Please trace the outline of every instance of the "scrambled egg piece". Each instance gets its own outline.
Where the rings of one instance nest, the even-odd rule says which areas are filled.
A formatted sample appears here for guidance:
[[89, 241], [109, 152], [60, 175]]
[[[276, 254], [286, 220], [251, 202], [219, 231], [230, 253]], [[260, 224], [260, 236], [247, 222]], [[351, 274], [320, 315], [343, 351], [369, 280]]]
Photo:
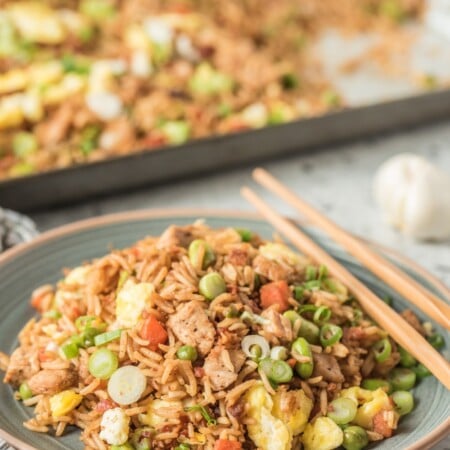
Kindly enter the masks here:
[[302, 438], [305, 450], [332, 450], [338, 448], [343, 442], [344, 435], [342, 429], [332, 420], [327, 417], [319, 417], [314, 422], [307, 425]]
[[82, 402], [83, 396], [74, 392], [73, 390], [66, 390], [53, 395], [50, 399], [50, 407], [53, 417], [56, 418], [64, 416], [75, 408]]
[[126, 443], [128, 439], [130, 418], [126, 414], [121, 408], [113, 408], [104, 412], [101, 422], [101, 430], [99, 437], [111, 445], [122, 445]]
[[137, 324], [146, 305], [149, 300], [151, 295], [154, 291], [154, 286], [150, 283], [137, 283], [129, 279], [124, 284], [121, 290], [118, 292], [116, 300], [116, 313], [117, 323], [119, 327], [132, 328]]
[[87, 282], [87, 276], [92, 266], [88, 265], [84, 265], [86, 266], [80, 266], [73, 269], [68, 273], [64, 280], [65, 283], [69, 285], [85, 285]]
[[173, 408], [176, 406], [182, 412], [182, 403], [178, 401], [170, 401], [155, 399], [149, 404], [148, 408], [147, 413], [138, 415], [140, 422], [144, 424], [155, 428], [168, 420], [166, 419], [168, 418], [158, 415], [158, 410], [166, 408]]
[[282, 390], [271, 396], [260, 383], [247, 392], [246, 397], [248, 408], [247, 416], [255, 421], [247, 426], [249, 436], [258, 447], [263, 450], [288, 450], [291, 448], [292, 438], [303, 430], [306, 424], [312, 408], [312, 402], [306, 396], [302, 390], [291, 391], [287, 392]]
[[367, 390], [357, 387], [351, 387], [353, 388], [346, 389], [341, 392], [340, 396], [354, 400], [359, 406], [353, 423], [369, 430], [373, 428], [373, 419], [376, 414], [383, 410], [393, 410], [393, 407], [387, 394], [384, 390], [380, 388], [374, 391]]

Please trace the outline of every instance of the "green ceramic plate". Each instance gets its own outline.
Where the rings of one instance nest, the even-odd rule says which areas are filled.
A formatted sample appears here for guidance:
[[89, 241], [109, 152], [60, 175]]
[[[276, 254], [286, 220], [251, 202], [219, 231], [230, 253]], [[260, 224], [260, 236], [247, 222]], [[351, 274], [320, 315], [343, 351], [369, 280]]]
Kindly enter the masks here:
[[[15, 248], [0, 257], [0, 350], [9, 353], [17, 346], [16, 336], [20, 329], [33, 314], [28, 302], [31, 291], [41, 284], [56, 282], [60, 277], [62, 268], [75, 266], [86, 260], [103, 255], [111, 249], [124, 247], [147, 235], [159, 235], [169, 224], [186, 224], [203, 217], [211, 227], [235, 226], [249, 228], [267, 238], [272, 237], [273, 229], [254, 215], [219, 211], [193, 210], [185, 211], [161, 210], [129, 213], [103, 217], [80, 222], [44, 234], [31, 243]], [[417, 400], [417, 406], [414, 412], [402, 421], [395, 436], [374, 448], [387, 450], [424, 449], [444, 436], [450, 425], [450, 393], [431, 376], [418, 385], [414, 393]], [[22, 427], [22, 422], [31, 415], [31, 411], [14, 400], [10, 386], [0, 384], [0, 435], [17, 447], [25, 450], [34, 449], [82, 449], [78, 431], [72, 430], [63, 437], [58, 439], [45, 435], [30, 432]], [[401, 309], [407, 304], [392, 291], [327, 239], [310, 230], [311, 235], [329, 252], [379, 295], [389, 294], [394, 300], [394, 307]], [[391, 258], [420, 282], [440, 296], [450, 301], [448, 290], [420, 268], [389, 253]], [[450, 348], [447, 334], [437, 326], [439, 332], [446, 335], [446, 349]]]

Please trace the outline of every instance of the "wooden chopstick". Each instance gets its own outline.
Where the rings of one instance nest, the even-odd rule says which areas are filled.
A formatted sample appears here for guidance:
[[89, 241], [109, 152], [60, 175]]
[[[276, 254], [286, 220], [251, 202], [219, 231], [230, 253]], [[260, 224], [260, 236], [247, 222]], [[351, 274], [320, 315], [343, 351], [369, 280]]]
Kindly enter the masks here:
[[409, 324], [405, 320], [333, 258], [299, 229], [280, 215], [251, 190], [247, 187], [242, 187], [241, 193], [261, 214], [276, 229], [291, 241], [295, 247], [315, 261], [325, 264], [331, 274], [344, 282], [357, 299], [367, 314], [385, 329], [394, 340], [430, 370], [443, 385], [450, 389], [450, 364]]
[[356, 238], [352, 236], [339, 226], [323, 215], [308, 203], [297, 195], [264, 169], [258, 168], [253, 171], [253, 176], [256, 181], [283, 199], [310, 220], [310, 222], [323, 230], [357, 259], [387, 284], [402, 295], [406, 299], [422, 310], [425, 314], [450, 331], [450, 306], [422, 286], [415, 280]]

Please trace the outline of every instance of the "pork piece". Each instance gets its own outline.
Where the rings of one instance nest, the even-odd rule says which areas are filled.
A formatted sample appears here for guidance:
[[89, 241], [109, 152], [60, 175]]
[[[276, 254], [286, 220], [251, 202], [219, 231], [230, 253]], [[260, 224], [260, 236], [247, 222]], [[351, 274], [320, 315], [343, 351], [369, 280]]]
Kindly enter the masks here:
[[200, 302], [192, 301], [181, 306], [175, 314], [170, 317], [167, 323], [179, 340], [185, 344], [195, 346], [200, 354], [204, 356], [210, 351], [213, 345], [215, 337], [215, 330]]
[[[244, 354], [241, 350], [228, 350], [223, 346], [216, 346], [209, 354], [206, 359], [203, 367], [206, 375], [209, 377], [213, 391], [217, 391], [225, 389], [236, 381], [239, 371], [244, 363], [246, 358]], [[232, 365], [235, 370], [230, 370]]]
[[249, 257], [248, 252], [246, 249], [241, 247], [242, 248], [233, 248], [231, 249], [227, 259], [232, 264], [238, 266], [245, 266], [248, 262]]
[[112, 291], [116, 288], [119, 275], [119, 267], [108, 263], [104, 263], [95, 266], [88, 272], [87, 277], [87, 282], [86, 284], [88, 292], [94, 294], [107, 293]]
[[20, 346], [12, 354], [10, 358], [9, 363], [4, 379], [4, 383], [9, 383], [14, 386], [18, 386], [24, 381], [31, 377], [35, 373], [31, 367], [31, 358]]
[[264, 331], [283, 341], [290, 342], [293, 338], [293, 333], [292, 326], [290, 320], [285, 317], [272, 308], [264, 310], [261, 314], [261, 316], [269, 320], [263, 326]]
[[44, 369], [35, 374], [28, 380], [28, 384], [33, 394], [36, 395], [41, 394], [52, 395], [74, 386], [78, 380], [78, 376], [75, 370], [67, 369], [58, 369], [54, 370]]
[[313, 377], [322, 376], [324, 381], [332, 382], [336, 383], [340, 383], [344, 382], [344, 377], [339, 366], [338, 362], [334, 356], [322, 353], [313, 353], [313, 358], [314, 366]]
[[419, 333], [423, 336], [427, 335], [426, 334], [425, 330], [420, 322], [418, 318], [412, 310], [405, 310], [400, 313], [400, 314], [403, 318], [407, 322]]
[[263, 276], [268, 279], [272, 281], [279, 281], [288, 279], [291, 274], [293, 273], [293, 269], [288, 266], [281, 265], [279, 262], [271, 260], [259, 254], [253, 261], [253, 267], [256, 273]]
[[190, 243], [194, 240], [191, 230], [191, 226], [179, 226], [171, 225], [165, 230], [158, 240], [157, 247], [160, 248], [172, 247], [173, 246], [188, 247]]
[[135, 145], [135, 134], [133, 126], [128, 119], [121, 118], [109, 122], [100, 136], [99, 142], [102, 149], [119, 154], [126, 153]]

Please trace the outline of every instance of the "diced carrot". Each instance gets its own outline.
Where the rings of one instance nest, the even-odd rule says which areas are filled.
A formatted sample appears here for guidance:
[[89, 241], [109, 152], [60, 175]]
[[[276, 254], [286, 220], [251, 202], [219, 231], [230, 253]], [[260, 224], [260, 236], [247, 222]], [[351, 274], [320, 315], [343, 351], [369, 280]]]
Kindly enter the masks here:
[[220, 439], [215, 442], [214, 450], [239, 450], [243, 449], [241, 443], [237, 441], [233, 441], [225, 439]]
[[384, 417], [384, 410], [382, 410], [373, 416], [373, 430], [387, 438], [391, 437], [393, 433], [393, 429], [389, 427], [389, 426], [387, 422]]
[[145, 320], [140, 331], [140, 336], [149, 342], [149, 346], [152, 350], [156, 350], [159, 344], [163, 344], [168, 340], [168, 335], [166, 331], [160, 322], [153, 315], [149, 315]]
[[287, 362], [291, 368], [294, 368], [295, 364], [296, 366], [297, 360], [295, 358], [291, 358], [287, 360]]
[[283, 281], [278, 281], [269, 283], [262, 286], [260, 290], [261, 305], [263, 309], [268, 308], [273, 305], [278, 305], [278, 311], [283, 312], [289, 309], [289, 304], [288, 300], [290, 294], [289, 287], [286, 281], [282, 280]]

